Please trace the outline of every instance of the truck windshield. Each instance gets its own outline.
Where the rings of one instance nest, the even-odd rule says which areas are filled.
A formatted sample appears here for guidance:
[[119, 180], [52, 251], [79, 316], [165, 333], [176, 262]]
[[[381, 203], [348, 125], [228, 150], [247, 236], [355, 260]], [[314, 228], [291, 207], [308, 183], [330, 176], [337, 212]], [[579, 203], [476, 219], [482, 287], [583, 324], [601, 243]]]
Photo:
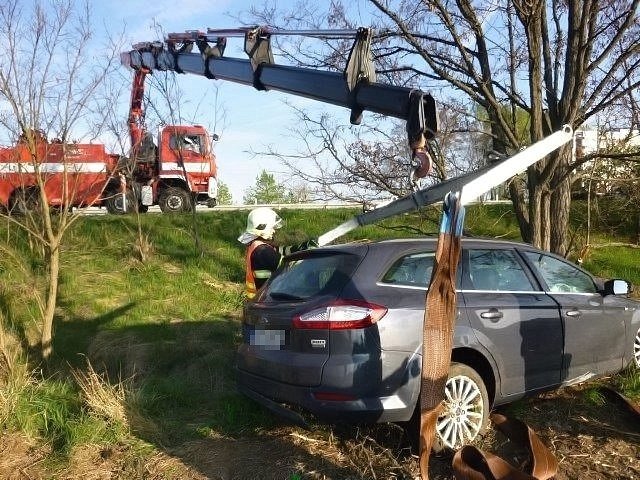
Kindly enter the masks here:
[[190, 151], [195, 153], [202, 154], [204, 150], [205, 142], [203, 136], [199, 135], [194, 135], [179, 134], [175, 135], [172, 135], [170, 141], [170, 148], [175, 149], [181, 151]]

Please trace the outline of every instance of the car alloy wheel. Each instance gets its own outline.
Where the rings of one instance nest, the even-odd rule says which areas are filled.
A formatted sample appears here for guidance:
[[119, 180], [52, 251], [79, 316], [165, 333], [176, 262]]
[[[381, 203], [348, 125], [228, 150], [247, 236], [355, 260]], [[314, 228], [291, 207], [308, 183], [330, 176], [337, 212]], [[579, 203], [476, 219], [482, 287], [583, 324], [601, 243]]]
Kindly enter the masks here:
[[438, 419], [436, 427], [438, 439], [442, 446], [451, 449], [457, 449], [466, 444], [474, 441], [485, 425], [488, 417], [488, 398], [485, 385], [477, 373], [466, 365], [458, 364], [453, 364], [446, 385], [444, 407]]
[[634, 357], [634, 362], [637, 368], [640, 368], [640, 328], [639, 328], [636, 334], [634, 345], [633, 353]]

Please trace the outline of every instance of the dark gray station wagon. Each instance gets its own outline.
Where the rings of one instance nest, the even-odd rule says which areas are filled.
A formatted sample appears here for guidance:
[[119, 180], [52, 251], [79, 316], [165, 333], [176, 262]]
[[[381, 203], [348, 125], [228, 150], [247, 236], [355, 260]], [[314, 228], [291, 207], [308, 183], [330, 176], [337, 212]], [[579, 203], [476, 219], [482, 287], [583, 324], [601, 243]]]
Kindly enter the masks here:
[[[292, 419], [302, 420], [295, 411], [301, 408], [328, 422], [391, 422], [411, 420], [419, 397], [423, 318], [426, 291], [433, 264], [436, 239], [427, 238], [340, 245], [315, 249], [291, 255], [253, 301], [245, 306], [243, 329], [244, 340], [236, 356], [239, 390], [269, 408]], [[619, 371], [631, 363], [640, 366], [640, 303], [628, 299], [629, 284], [621, 279], [600, 282], [585, 271], [562, 258], [519, 243], [465, 238], [457, 278], [458, 308], [451, 368], [446, 389], [446, 405], [437, 426], [440, 445], [455, 448], [474, 439], [485, 426], [490, 408], [538, 391], [551, 389]]]

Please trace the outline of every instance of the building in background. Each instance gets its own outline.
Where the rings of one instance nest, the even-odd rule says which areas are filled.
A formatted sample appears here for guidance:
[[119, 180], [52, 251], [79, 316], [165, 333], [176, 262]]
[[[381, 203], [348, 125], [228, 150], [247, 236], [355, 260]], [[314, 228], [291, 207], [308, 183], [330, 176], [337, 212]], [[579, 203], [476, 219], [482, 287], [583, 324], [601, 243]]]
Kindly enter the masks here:
[[[633, 162], [611, 159], [604, 156], [599, 156], [582, 164], [577, 171], [580, 180], [573, 184], [573, 196], [578, 198], [585, 197], [590, 190], [592, 194], [600, 195], [615, 194], [622, 184], [635, 181], [634, 169], [638, 169]], [[610, 153], [615, 154], [636, 152], [640, 155], [640, 131], [627, 129], [609, 129], [605, 130], [592, 127], [585, 127], [575, 131], [575, 155], [577, 160], [598, 152], [602, 154]]]

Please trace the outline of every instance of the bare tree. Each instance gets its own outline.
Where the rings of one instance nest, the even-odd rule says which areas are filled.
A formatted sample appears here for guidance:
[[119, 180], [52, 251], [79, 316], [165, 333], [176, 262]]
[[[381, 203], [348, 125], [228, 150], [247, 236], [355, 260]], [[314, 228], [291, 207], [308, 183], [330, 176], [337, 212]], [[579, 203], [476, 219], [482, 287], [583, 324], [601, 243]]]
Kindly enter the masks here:
[[318, 200], [338, 199], [366, 204], [381, 198], [404, 196], [417, 187], [422, 187], [468, 171], [484, 160], [487, 146], [481, 139], [485, 134], [481, 131], [479, 123], [462, 110], [451, 107], [441, 110], [441, 133], [439, 143], [440, 155], [435, 158], [434, 169], [428, 178], [419, 180], [412, 178], [411, 152], [407, 142], [405, 127], [399, 122], [372, 116], [366, 120], [366, 124], [357, 126], [347, 125], [327, 114], [313, 114], [304, 109], [290, 105], [298, 121], [290, 130], [298, 140], [296, 151], [284, 151], [279, 147], [271, 145], [263, 149], [250, 151], [254, 156], [268, 156], [278, 159], [287, 169], [291, 178], [306, 183], [313, 199]]
[[[513, 120], [504, 110], [503, 105], [512, 105], [527, 112], [530, 118], [530, 141], [536, 141], [567, 124], [577, 127], [608, 108], [619, 104], [636, 90], [640, 82], [640, 26], [637, 21], [638, 0], [614, 2], [569, 0], [565, 2], [535, 0], [531, 2], [511, 1], [490, 1], [473, 4], [467, 0], [459, 0], [455, 3], [432, 0], [418, 4], [402, 1], [370, 0], [382, 14], [402, 35], [397, 44], [420, 56], [436, 76], [462, 92], [488, 112], [495, 150], [505, 152], [520, 148]], [[571, 147], [563, 147], [543, 162], [529, 168], [526, 184], [511, 182], [510, 190], [523, 238], [536, 245], [564, 255], [567, 248], [571, 175], [579, 163], [573, 160]]]
[[[92, 104], [95, 91], [102, 81], [116, 65], [118, 47], [108, 52], [101, 51], [94, 45], [88, 2], [78, 7], [72, 0], [61, 0], [41, 3], [37, 2], [29, 9], [20, 0], [9, 0], [0, 5], [0, 36], [4, 47], [0, 54], [0, 102], [5, 110], [0, 113], [0, 126], [5, 137], [16, 143], [21, 152], [26, 152], [18, 170], [24, 174], [22, 183], [30, 188], [17, 189], [23, 194], [14, 198], [14, 203], [25, 208], [22, 216], [4, 214], [8, 221], [27, 232], [36, 251], [42, 251], [46, 270], [45, 291], [38, 291], [36, 300], [40, 309], [40, 345], [43, 358], [48, 359], [52, 352], [53, 323], [57, 300], [61, 250], [66, 233], [79, 216], [67, 208], [77, 200], [77, 145], [72, 140], [88, 123], [91, 112], [100, 112], [100, 108]], [[54, 169], [57, 177], [45, 166], [49, 153], [54, 149], [60, 153]], [[55, 194], [57, 208], [53, 209], [52, 196], [47, 193], [55, 182], [62, 182]], [[18, 151], [9, 149], [4, 152], [9, 156]]]
[[[369, 0], [373, 8], [369, 14], [380, 33], [374, 46], [377, 72], [389, 81], [420, 86], [424, 89], [453, 88], [469, 101], [468, 112], [480, 107], [486, 112], [494, 150], [502, 154], [512, 153], [524, 146], [516, 124], [516, 110], [525, 111], [530, 119], [528, 141], [535, 142], [568, 124], [577, 127], [597, 116], [626, 105], [637, 107], [637, 92], [640, 81], [640, 26], [637, 15], [639, 0], [608, 1], [604, 0], [546, 0], [489, 0], [480, 2], [431, 0], [416, 2], [404, 0]], [[573, 173], [583, 160], [573, 158], [571, 146], [567, 146], [530, 168], [522, 181], [512, 181], [509, 188], [523, 238], [537, 246], [567, 254], [568, 216]], [[281, 19], [276, 27], [353, 27], [352, 12], [339, 1], [334, 1], [328, 12], [319, 12], [316, 7], [298, 5], [295, 12], [284, 14], [269, 10], [253, 12], [256, 19], [273, 24], [273, 18]], [[279, 44], [283, 58], [302, 64], [339, 68], [339, 58], [345, 58], [345, 45], [325, 43], [322, 48], [310, 47], [307, 38], [292, 44]], [[621, 120], [629, 127], [639, 117], [635, 114]]]
[[[100, 90], [105, 100], [105, 105], [98, 129], [105, 131], [111, 138], [110, 151], [118, 154], [118, 174], [124, 176], [127, 187], [132, 185], [135, 174], [136, 165], [132, 155], [127, 117], [121, 110], [121, 103], [113, 100], [131, 96], [131, 78], [121, 70], [118, 75], [112, 75], [101, 84]], [[122, 206], [122, 211], [118, 208], [116, 213], [131, 213], [135, 214], [136, 228], [135, 239], [133, 243], [137, 259], [143, 263], [147, 262], [153, 253], [153, 246], [143, 225], [142, 216], [148, 210], [148, 206], [142, 205], [138, 189], [133, 188], [123, 192], [112, 193], [119, 198], [113, 201], [112, 205]], [[150, 147], [141, 154], [151, 155]]]

